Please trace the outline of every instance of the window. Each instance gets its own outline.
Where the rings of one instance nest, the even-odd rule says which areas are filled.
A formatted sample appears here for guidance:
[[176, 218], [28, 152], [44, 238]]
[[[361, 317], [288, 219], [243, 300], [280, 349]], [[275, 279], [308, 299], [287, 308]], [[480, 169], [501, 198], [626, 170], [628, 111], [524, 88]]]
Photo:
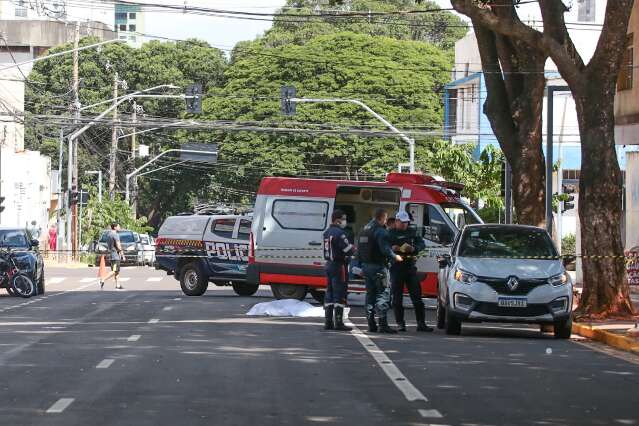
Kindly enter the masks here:
[[458, 105], [457, 98], [457, 89], [448, 89], [448, 112], [449, 116], [447, 124], [447, 131], [451, 134], [455, 135], [457, 128], [456, 124], [457, 122], [457, 109]]
[[224, 238], [232, 238], [236, 220], [237, 219], [231, 218], [227, 219], [218, 219], [213, 222], [212, 227], [212, 232], [218, 236]]
[[126, 24], [121, 24], [117, 27], [119, 27], [119, 31], [126, 31]]
[[292, 200], [277, 200], [273, 203], [272, 216], [281, 228], [286, 229], [310, 230], [323, 231], [326, 227], [328, 206], [328, 202]]
[[18, 230], [2, 230], [0, 233], [0, 247], [23, 248], [29, 248], [29, 241], [24, 231]]
[[534, 256], [553, 257], [557, 255], [556, 251], [548, 235], [544, 230], [524, 229], [518, 229], [506, 227], [488, 227], [478, 229], [466, 228], [469, 230], [464, 233], [461, 241], [459, 247], [458, 255], [470, 257], [527, 257]]
[[119, 20], [126, 20], [127, 18], [127, 13], [125, 12], [117, 12], [116, 14], [115, 12], [115, 17], [116, 21]]
[[22, 17], [26, 18], [28, 14], [27, 15], [27, 10], [26, 5], [24, 0], [19, 0], [15, 2], [16, 6], [15, 7], [15, 16], [18, 17]]
[[596, 14], [595, 6], [596, 0], [578, 0], [578, 21], [583, 22], [595, 22]]
[[240, 222], [238, 234], [238, 239], [245, 240], [249, 240], [251, 229], [252, 222], [249, 220], [242, 219]]
[[129, 13], [129, 19], [135, 20], [136, 18], [136, 13]]
[[132, 32], [136, 32], [136, 25], [134, 24], [130, 24], [129, 27], [129, 31]]
[[454, 232], [447, 223], [442, 215], [436, 207], [432, 205], [414, 204], [409, 204], [407, 210], [412, 217], [419, 230], [421, 223], [421, 234], [426, 239], [441, 244], [449, 244], [453, 241], [455, 234]]
[[137, 39], [136, 36], [129, 36], [129, 41], [132, 42], [136, 42]]
[[617, 84], [617, 91], [629, 90], [633, 88], [633, 81], [634, 61], [633, 54], [634, 56], [633, 38], [634, 38], [633, 34], [628, 34], [626, 41], [626, 48], [619, 73]]
[[480, 222], [476, 215], [463, 205], [457, 204], [447, 203], [449, 204], [442, 204], [441, 206], [444, 211], [455, 225], [461, 230], [465, 226], [471, 224], [476, 224], [480, 223]]

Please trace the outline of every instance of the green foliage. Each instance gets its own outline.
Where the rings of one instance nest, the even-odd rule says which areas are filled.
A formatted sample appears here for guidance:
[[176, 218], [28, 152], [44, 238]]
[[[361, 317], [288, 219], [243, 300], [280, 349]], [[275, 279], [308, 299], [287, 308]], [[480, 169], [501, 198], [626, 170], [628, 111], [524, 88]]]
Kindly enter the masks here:
[[562, 254], [565, 255], [575, 255], [576, 253], [576, 238], [575, 234], [569, 234], [562, 238]]
[[122, 229], [130, 230], [141, 233], [145, 233], [150, 231], [154, 228], [147, 226], [147, 217], [134, 218], [132, 210], [128, 203], [118, 197], [114, 200], [104, 197], [102, 202], [99, 202], [96, 190], [91, 187], [90, 194], [90, 198], [87, 206], [83, 209], [80, 221], [82, 229], [82, 244], [87, 244], [100, 238], [103, 231], [109, 228], [112, 222], [117, 222], [121, 225]]
[[[426, 42], [446, 50], [452, 49], [456, 41], [465, 35], [468, 29], [466, 23], [457, 16], [447, 11], [423, 13], [375, 15], [365, 16], [369, 12], [395, 12], [411, 10], [435, 10], [440, 8], [435, 2], [429, 1], [401, 0], [354, 0], [346, 2], [335, 2], [327, 4], [320, 0], [288, 0], [286, 6], [280, 11], [286, 15], [279, 17], [274, 21], [273, 27], [264, 35], [263, 44], [272, 47], [288, 44], [304, 44], [319, 35], [325, 35], [346, 31], [373, 36], [384, 36], [402, 40], [409, 40]], [[337, 14], [352, 13], [364, 11], [364, 16], [357, 17], [331, 16]]]
[[[348, 32], [316, 37], [303, 45], [290, 45], [268, 48], [259, 42], [245, 44], [244, 53], [236, 57], [225, 73], [227, 83], [224, 88], [211, 91], [204, 103], [204, 114], [208, 119], [248, 122], [258, 121], [293, 127], [338, 128], [359, 127], [375, 130], [385, 130], [378, 121], [359, 106], [344, 103], [298, 104], [296, 116], [289, 118], [281, 116], [278, 94], [282, 84], [295, 85], [300, 97], [335, 98], [358, 98], [400, 128], [413, 127], [431, 129], [441, 127], [443, 113], [441, 90], [449, 78], [450, 61], [442, 51], [429, 44], [381, 37], [373, 37]], [[254, 190], [263, 175], [300, 175], [307, 174], [352, 178], [380, 177], [408, 158], [408, 146], [396, 137], [390, 136], [374, 138], [357, 136], [353, 134], [323, 135], [238, 132], [227, 134], [223, 141], [220, 158], [224, 171], [216, 177], [224, 184], [239, 184], [241, 189]], [[431, 139], [417, 140], [418, 147], [426, 148]]]

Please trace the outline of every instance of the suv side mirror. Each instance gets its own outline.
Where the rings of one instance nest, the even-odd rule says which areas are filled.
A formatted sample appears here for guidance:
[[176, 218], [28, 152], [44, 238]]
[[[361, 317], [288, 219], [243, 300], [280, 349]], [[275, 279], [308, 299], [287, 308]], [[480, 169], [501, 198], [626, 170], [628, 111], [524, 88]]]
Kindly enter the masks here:
[[39, 240], [35, 239], [32, 239], [31, 242], [31, 246], [34, 247], [39, 247]]
[[437, 257], [437, 260], [439, 264], [439, 268], [442, 269], [451, 266], [451, 258], [450, 254], [444, 254]]

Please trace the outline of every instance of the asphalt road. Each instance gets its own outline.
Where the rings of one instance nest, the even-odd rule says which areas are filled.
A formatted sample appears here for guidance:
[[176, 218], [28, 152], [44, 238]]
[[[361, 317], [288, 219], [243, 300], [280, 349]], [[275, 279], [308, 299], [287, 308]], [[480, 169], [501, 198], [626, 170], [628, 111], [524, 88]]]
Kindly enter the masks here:
[[323, 332], [321, 318], [258, 318], [244, 315], [254, 304], [271, 300], [270, 289], [261, 289], [255, 297], [238, 297], [228, 288], [212, 288], [202, 297], [184, 297], [175, 280], [149, 268], [124, 269], [126, 291], [115, 291], [111, 282], [100, 292], [95, 281], [95, 270], [48, 269], [47, 295], [26, 300], [0, 295], [0, 425], [291, 425], [316, 424], [385, 425], [612, 425], [639, 425], [639, 359], [582, 340], [558, 341], [529, 327], [465, 326], [462, 337], [449, 337], [440, 331], [430, 334], [409, 333], [392, 336], [366, 334], [361, 296], [353, 296], [350, 318], [358, 328], [352, 333]]

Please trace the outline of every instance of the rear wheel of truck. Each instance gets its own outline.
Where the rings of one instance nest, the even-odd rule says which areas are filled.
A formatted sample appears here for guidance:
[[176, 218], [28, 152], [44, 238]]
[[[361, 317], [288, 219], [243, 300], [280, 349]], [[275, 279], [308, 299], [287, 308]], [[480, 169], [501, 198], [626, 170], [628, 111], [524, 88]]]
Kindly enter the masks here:
[[180, 285], [184, 294], [188, 296], [201, 296], [207, 290], [208, 282], [197, 263], [191, 263], [181, 268]]
[[301, 285], [279, 284], [271, 284], [271, 289], [273, 294], [275, 298], [279, 300], [284, 299], [294, 299], [303, 300], [306, 296], [308, 290], [307, 286]]
[[317, 289], [311, 288], [309, 291], [314, 300], [321, 304], [324, 304], [325, 292]]
[[258, 284], [240, 283], [233, 283], [232, 286], [235, 293], [239, 296], [250, 296], [254, 295], [257, 291], [259, 286]]

